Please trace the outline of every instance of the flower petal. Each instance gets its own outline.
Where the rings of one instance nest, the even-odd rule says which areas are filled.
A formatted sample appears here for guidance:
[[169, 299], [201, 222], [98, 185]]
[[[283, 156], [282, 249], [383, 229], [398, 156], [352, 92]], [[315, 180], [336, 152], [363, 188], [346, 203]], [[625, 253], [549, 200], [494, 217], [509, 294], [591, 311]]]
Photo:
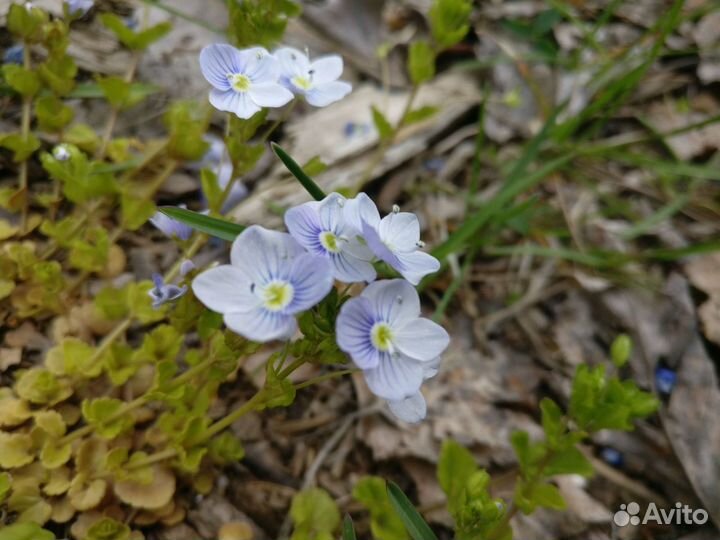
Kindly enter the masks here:
[[401, 420], [408, 423], [418, 423], [426, 417], [427, 411], [427, 405], [422, 393], [418, 392], [402, 400], [394, 401], [390, 400], [387, 402], [392, 413]]
[[193, 280], [192, 287], [194, 293], [203, 304], [212, 310], [220, 313], [241, 312], [247, 312], [260, 304], [260, 298], [254, 295], [251, 289], [252, 282], [244, 272], [232, 265], [221, 265], [201, 273]]
[[289, 234], [281, 232], [268, 230], [258, 225], [253, 225], [244, 230], [235, 240], [232, 245], [230, 257], [232, 265], [244, 272], [250, 281], [259, 285], [265, 284], [275, 279], [284, 279], [289, 273], [291, 268], [290, 261], [306, 251]]
[[392, 251], [382, 242], [378, 230], [367, 223], [363, 221], [362, 228], [362, 235], [369, 249], [380, 259], [399, 271], [402, 265], [400, 261]]
[[312, 80], [314, 84], [321, 84], [335, 81], [341, 77], [343, 70], [343, 60], [341, 56], [337, 55], [329, 55], [318, 58], [312, 62], [309, 68], [312, 74]]
[[359, 193], [355, 198], [346, 200], [344, 204], [344, 213], [345, 223], [355, 229], [358, 233], [362, 232], [363, 226], [363, 221], [372, 227], [377, 227], [380, 222], [380, 217], [379, 212], [375, 204], [366, 193]]
[[275, 51], [274, 55], [279, 62], [280, 66], [281, 78], [289, 80], [297, 76], [306, 77], [310, 69], [310, 63], [306, 55], [297, 49], [290, 47], [283, 47]]
[[400, 279], [378, 281], [369, 285], [363, 290], [361, 297], [368, 299], [371, 303], [376, 320], [382, 320], [388, 323], [394, 330], [403, 327], [405, 323], [416, 320], [420, 314], [420, 303], [417, 291], [407, 281]]
[[245, 64], [245, 73], [252, 82], [256, 84], [276, 83], [280, 74], [280, 66], [278, 60], [265, 49], [261, 47], [253, 47], [241, 51], [240, 53], [243, 57]]
[[224, 44], [214, 44], [204, 47], [201, 52], [199, 60], [201, 70], [203, 75], [210, 84], [217, 89], [223, 91], [232, 88], [226, 75], [233, 74], [242, 73], [244, 64], [240, 51], [230, 45]]
[[292, 262], [287, 278], [294, 290], [292, 302], [284, 310], [288, 313], [298, 313], [309, 309], [321, 301], [332, 289], [334, 279], [329, 260], [324, 256], [309, 253], [305, 253], [296, 257]]
[[332, 255], [330, 259], [332, 263], [334, 272], [334, 277], [338, 280], [345, 283], [362, 282], [371, 282], [375, 280], [377, 274], [373, 265], [366, 260], [362, 260], [355, 257], [349, 253], [343, 250], [342, 252]]
[[349, 355], [357, 366], [362, 369], [370, 369], [378, 366], [382, 355], [372, 344], [371, 335], [371, 330], [375, 320], [372, 304], [368, 299], [361, 297], [355, 297], [344, 303], [336, 320], [336, 329], [337, 343], [340, 349]]
[[308, 103], [317, 107], [324, 107], [340, 100], [352, 91], [352, 87], [349, 83], [342, 81], [335, 81], [315, 85], [305, 93], [305, 97]]
[[248, 191], [247, 187], [238, 179], [232, 186], [226, 200], [223, 204], [220, 213], [225, 214], [240, 203], [239, 202], [246, 198]]
[[414, 320], [406, 322], [403, 326], [393, 329], [393, 343], [401, 353], [419, 361], [428, 362], [433, 361], [442, 354], [449, 344], [449, 336], [446, 330], [441, 326], [428, 319], [422, 318], [418, 318]]
[[212, 89], [209, 95], [209, 102], [220, 111], [231, 112], [243, 119], [248, 119], [261, 110], [250, 98], [247, 92], [236, 92], [233, 90], [220, 91], [222, 90]]
[[285, 212], [284, 219], [287, 228], [290, 234], [304, 247], [309, 251], [315, 253], [326, 253], [320, 241], [320, 235], [322, 228], [318, 212], [319, 202], [311, 201], [291, 208]]
[[415, 251], [410, 253], [396, 253], [394, 254], [400, 263], [399, 267], [393, 266], [404, 278], [414, 285], [417, 285], [421, 280], [425, 276], [438, 271], [440, 268], [440, 263], [436, 258], [431, 255], [421, 251]]
[[385, 244], [394, 252], [411, 252], [417, 249], [420, 238], [420, 228], [418, 219], [415, 214], [406, 212], [400, 212], [398, 213], [392, 213], [384, 217], [380, 222], [378, 230], [380, 236]]
[[258, 342], [266, 342], [276, 340], [290, 340], [297, 331], [297, 323], [294, 316], [278, 312], [274, 312], [258, 307], [250, 311], [242, 313], [234, 312], [225, 314], [224, 321], [228, 328], [247, 339]]
[[423, 372], [422, 363], [402, 355], [384, 355], [377, 367], [363, 372], [370, 390], [378, 396], [388, 400], [404, 400], [419, 391], [423, 381]]
[[345, 198], [341, 195], [337, 193], [331, 193], [322, 200], [318, 208], [318, 211], [323, 230], [327, 231], [331, 231], [337, 234], [341, 229], [344, 223], [344, 212]]
[[255, 104], [264, 107], [282, 107], [292, 100], [294, 97], [293, 93], [281, 85], [274, 82], [267, 83], [253, 84], [248, 91], [249, 96]]

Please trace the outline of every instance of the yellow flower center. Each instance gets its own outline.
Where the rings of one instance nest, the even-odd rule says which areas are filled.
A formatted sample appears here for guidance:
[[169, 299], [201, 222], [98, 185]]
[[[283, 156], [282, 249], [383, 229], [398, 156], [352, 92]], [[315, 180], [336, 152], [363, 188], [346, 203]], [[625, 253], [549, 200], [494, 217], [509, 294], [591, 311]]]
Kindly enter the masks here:
[[393, 336], [391, 328], [387, 323], [380, 322], [375, 324], [371, 330], [371, 340], [374, 347], [379, 350], [384, 352], [387, 351], [391, 351], [392, 347], [392, 340]]
[[292, 83], [297, 87], [307, 91], [312, 87], [312, 83], [309, 77], [297, 76], [292, 79]]
[[340, 250], [339, 242], [336, 235], [329, 231], [325, 231], [320, 234], [320, 241], [323, 247], [328, 251], [334, 253], [338, 253]]
[[251, 82], [249, 78], [245, 75], [241, 74], [229, 74], [228, 79], [230, 83], [234, 90], [238, 92], [244, 92], [250, 89]]
[[293, 298], [294, 294], [294, 290], [291, 284], [283, 281], [279, 281], [275, 282], [272, 282], [265, 287], [262, 292], [265, 308], [271, 311], [278, 311], [283, 309], [289, 305]]

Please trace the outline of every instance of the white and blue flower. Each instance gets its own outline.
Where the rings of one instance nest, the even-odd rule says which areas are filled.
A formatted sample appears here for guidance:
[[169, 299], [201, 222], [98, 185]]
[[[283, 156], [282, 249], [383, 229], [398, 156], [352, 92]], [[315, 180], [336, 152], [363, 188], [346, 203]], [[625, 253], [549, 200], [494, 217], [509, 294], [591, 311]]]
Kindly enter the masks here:
[[393, 212], [381, 219], [375, 203], [363, 192], [356, 197], [346, 201], [344, 206], [346, 223], [361, 232], [363, 239], [374, 254], [393, 268], [412, 284], [417, 285], [423, 277], [440, 270], [440, 263], [436, 258], [419, 250], [425, 245], [420, 240], [420, 226], [416, 214], [399, 211], [399, 207], [394, 207]]
[[340, 100], [352, 91], [352, 86], [347, 82], [338, 80], [343, 73], [343, 59], [337, 55], [330, 55], [321, 57], [311, 62], [307, 55], [294, 48], [284, 47], [273, 52], [280, 64], [280, 83], [293, 93], [304, 96], [308, 103], [317, 107], [323, 107]]
[[285, 223], [291, 235], [309, 252], [319, 254], [330, 260], [335, 278], [346, 283], [366, 281], [371, 282], [376, 278], [376, 272], [371, 262], [374, 257], [372, 252], [358, 240], [359, 232], [345, 223], [343, 207], [346, 199], [334, 192], [320, 202], [313, 201], [305, 203], [290, 209], [285, 213]]
[[329, 260], [321, 255], [306, 252], [300, 244], [289, 234], [269, 230], [256, 225], [244, 230], [233, 243], [231, 251], [231, 264], [218, 266], [202, 273], [195, 278], [192, 285], [193, 290], [198, 299], [209, 308], [224, 315], [225, 324], [233, 331], [251, 340], [261, 342], [290, 339], [297, 330], [295, 315], [311, 308], [323, 299], [333, 286], [333, 276]]
[[406, 421], [418, 421], [425, 416], [424, 399], [419, 391], [424, 380], [434, 375], [437, 371], [440, 356], [449, 344], [449, 336], [441, 326], [420, 316], [420, 304], [417, 292], [406, 280], [397, 279], [373, 282], [359, 296], [348, 300], [342, 307], [336, 323], [337, 342], [340, 349], [349, 354], [355, 364], [362, 370], [370, 390], [378, 396], [388, 401], [394, 413]]
[[187, 286], [179, 286], [172, 284], [165, 284], [163, 277], [159, 274], [155, 273], [152, 277], [154, 286], [148, 293], [152, 300], [152, 306], [157, 309], [163, 305], [178, 299], [184, 295], [187, 291]]
[[215, 44], [204, 47], [200, 55], [200, 67], [205, 78], [214, 87], [209, 94], [210, 103], [219, 110], [233, 113], [246, 120], [265, 107], [281, 107], [293, 99], [293, 93], [277, 82], [280, 70], [278, 61], [263, 48], [257, 47], [241, 50], [226, 44]]

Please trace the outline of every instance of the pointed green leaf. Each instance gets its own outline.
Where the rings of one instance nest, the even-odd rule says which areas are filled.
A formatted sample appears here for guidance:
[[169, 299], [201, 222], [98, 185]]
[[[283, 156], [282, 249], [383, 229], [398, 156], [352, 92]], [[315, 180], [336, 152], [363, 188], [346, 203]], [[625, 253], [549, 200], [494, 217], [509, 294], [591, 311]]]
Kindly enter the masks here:
[[422, 517], [399, 487], [393, 482], [388, 482], [387, 487], [389, 497], [396, 511], [402, 520], [411, 536], [414, 540], [437, 540], [436, 536]]
[[175, 207], [159, 207], [159, 210], [166, 215], [178, 221], [182, 222], [199, 231], [224, 240], [232, 242], [245, 228], [241, 225], [188, 210]]
[[349, 514], [346, 514], [343, 521], [342, 530], [342, 540], [357, 540], [352, 519]]
[[321, 188], [305, 173], [298, 163], [293, 160], [280, 146], [274, 143], [271, 143], [272, 148], [275, 153], [289, 170], [315, 200], [319, 201], [325, 198], [325, 194]]

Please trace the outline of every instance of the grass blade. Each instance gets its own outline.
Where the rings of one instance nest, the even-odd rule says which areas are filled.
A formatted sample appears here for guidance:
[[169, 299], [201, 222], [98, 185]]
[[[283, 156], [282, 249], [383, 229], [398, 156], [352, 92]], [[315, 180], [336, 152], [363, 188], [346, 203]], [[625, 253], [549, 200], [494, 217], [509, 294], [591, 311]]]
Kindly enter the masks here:
[[414, 540], [437, 540], [436, 536], [400, 488], [393, 481], [388, 481], [387, 486], [388, 495], [395, 510], [403, 522], [408, 532]]
[[166, 206], [159, 207], [159, 211], [171, 218], [186, 224], [196, 230], [227, 241], [232, 241], [246, 228], [241, 225], [188, 210], [176, 207]]
[[306, 190], [315, 200], [319, 201], [325, 198], [326, 195], [322, 189], [303, 171], [302, 167], [289, 156], [280, 146], [275, 143], [271, 143], [272, 149], [286, 167], [303, 186]]
[[356, 536], [352, 519], [349, 514], [346, 514], [343, 521], [342, 530], [342, 540], [356, 540]]

